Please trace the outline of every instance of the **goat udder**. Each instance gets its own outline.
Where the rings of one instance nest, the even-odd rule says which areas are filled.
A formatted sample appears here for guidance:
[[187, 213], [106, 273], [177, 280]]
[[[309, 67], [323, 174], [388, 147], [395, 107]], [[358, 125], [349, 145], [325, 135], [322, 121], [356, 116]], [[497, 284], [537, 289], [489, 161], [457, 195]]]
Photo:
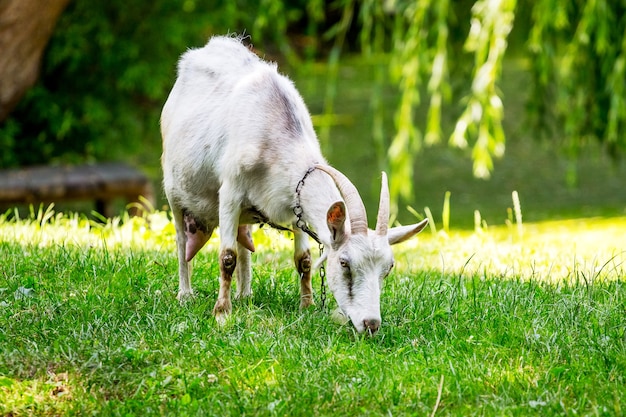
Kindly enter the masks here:
[[185, 233], [187, 237], [186, 250], [186, 262], [190, 262], [197, 253], [206, 243], [211, 236], [198, 229], [195, 229], [195, 234], [187, 230], [186, 229]]
[[254, 244], [253, 242], [248, 225], [240, 225], [238, 228], [237, 241], [244, 247], [253, 253], [255, 250]]

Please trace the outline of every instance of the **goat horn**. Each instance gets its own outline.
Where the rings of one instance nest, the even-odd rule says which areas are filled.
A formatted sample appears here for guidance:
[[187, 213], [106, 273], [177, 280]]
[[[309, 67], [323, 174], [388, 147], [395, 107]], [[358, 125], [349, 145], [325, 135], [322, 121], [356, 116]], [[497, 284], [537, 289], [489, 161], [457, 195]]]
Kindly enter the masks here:
[[388, 184], [386, 172], [382, 172], [381, 188], [379, 206], [377, 218], [376, 230], [376, 234], [380, 236], [387, 236], [389, 217], [389, 208], [390, 200]]
[[315, 167], [325, 172], [333, 179], [345, 201], [350, 218], [351, 232], [353, 234], [363, 234], [367, 235], [368, 231], [366, 210], [359, 193], [355, 186], [351, 182], [344, 174], [332, 167], [327, 165], [316, 165]]

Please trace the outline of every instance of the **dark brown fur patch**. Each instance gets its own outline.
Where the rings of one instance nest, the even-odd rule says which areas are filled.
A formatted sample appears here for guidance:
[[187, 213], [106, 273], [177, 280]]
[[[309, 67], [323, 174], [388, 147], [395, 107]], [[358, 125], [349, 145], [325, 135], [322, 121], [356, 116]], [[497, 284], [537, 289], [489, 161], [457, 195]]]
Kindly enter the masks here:
[[206, 225], [199, 220], [191, 213], [186, 209], [182, 210], [185, 226], [185, 231], [191, 234], [195, 234], [198, 230], [205, 233], [208, 233], [208, 229]]
[[229, 281], [231, 280], [234, 273], [237, 261], [235, 252], [230, 249], [224, 249], [220, 255], [220, 269], [222, 274], [222, 278]]
[[307, 251], [303, 253], [295, 259], [295, 262], [297, 270], [301, 275], [305, 273], [310, 273], [311, 269], [311, 262], [312, 264], [310, 252], [308, 249]]

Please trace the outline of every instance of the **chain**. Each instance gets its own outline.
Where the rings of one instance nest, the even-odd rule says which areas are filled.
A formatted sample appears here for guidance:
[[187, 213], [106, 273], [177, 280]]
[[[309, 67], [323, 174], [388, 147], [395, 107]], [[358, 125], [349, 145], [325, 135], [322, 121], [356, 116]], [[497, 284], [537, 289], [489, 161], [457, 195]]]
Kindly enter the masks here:
[[[326, 293], [325, 277], [326, 277], [325, 267], [323, 263], [321, 263], [319, 269], [319, 273], [321, 281], [320, 288], [320, 293], [321, 307], [323, 311], [325, 309]], [[324, 248], [323, 244], [319, 243], [319, 249], [320, 257], [322, 257]]]
[[[323, 254], [324, 246], [319, 237], [314, 231], [309, 228], [303, 218], [303, 209], [300, 203], [300, 195], [306, 179], [316, 168], [311, 166], [307, 171], [303, 177], [298, 183], [296, 187], [296, 201], [293, 210], [296, 217], [296, 226], [306, 233], [318, 243], [320, 258]], [[325, 276], [326, 276], [324, 263], [320, 264], [320, 274], [321, 282], [320, 286], [321, 306], [323, 310], [325, 308], [326, 294]]]
[[293, 211], [296, 216], [296, 226], [313, 238], [317, 243], [321, 245], [321, 242], [318, 236], [315, 232], [308, 228], [308, 226], [302, 217], [303, 215], [303, 209], [300, 203], [300, 197], [301, 191], [305, 183], [306, 178], [317, 168], [311, 166], [307, 171], [303, 177], [297, 185], [296, 190], [296, 200], [295, 205]]

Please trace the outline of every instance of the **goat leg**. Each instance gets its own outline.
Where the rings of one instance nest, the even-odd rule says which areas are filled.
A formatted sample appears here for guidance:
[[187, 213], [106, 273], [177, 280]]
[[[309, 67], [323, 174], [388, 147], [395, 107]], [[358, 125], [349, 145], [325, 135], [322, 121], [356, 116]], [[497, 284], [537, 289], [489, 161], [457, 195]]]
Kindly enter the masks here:
[[236, 266], [237, 260], [237, 255], [235, 251], [231, 249], [226, 249], [221, 252], [219, 259], [220, 265], [220, 287], [217, 301], [213, 310], [214, 314], [219, 321], [223, 321], [232, 310], [232, 306], [230, 298], [230, 291], [232, 279]]
[[[251, 251], [249, 246], [252, 246], [252, 250], [254, 249], [248, 228], [248, 224], [247, 225], [239, 226], [237, 239], [238, 243], [238, 252], [236, 268], [237, 288], [236, 299], [241, 299], [251, 295]], [[241, 241], [241, 236], [248, 236], [249, 245], [244, 245]]]
[[314, 305], [311, 281], [311, 272], [312, 260], [308, 243], [308, 236], [303, 232], [297, 228], [294, 227], [294, 243], [295, 247], [294, 252], [294, 262], [300, 278], [301, 299], [300, 306], [300, 310]]
[[186, 246], [188, 241], [186, 233], [186, 227], [184, 219], [184, 211], [176, 207], [172, 207], [173, 214], [176, 233], [176, 239], [179, 268], [179, 289], [177, 299], [182, 303], [188, 298], [193, 297], [193, 291], [191, 285], [191, 265], [186, 256]]
[[231, 312], [232, 308], [230, 293], [232, 278], [235, 272], [237, 263], [237, 247], [242, 245], [236, 241], [239, 233], [239, 220], [241, 212], [241, 199], [237, 191], [237, 187], [234, 187], [225, 181], [220, 188], [219, 215], [219, 225], [221, 234], [220, 239], [220, 254], [219, 258], [220, 272], [220, 286], [217, 300], [213, 312], [218, 322], [222, 323]]

